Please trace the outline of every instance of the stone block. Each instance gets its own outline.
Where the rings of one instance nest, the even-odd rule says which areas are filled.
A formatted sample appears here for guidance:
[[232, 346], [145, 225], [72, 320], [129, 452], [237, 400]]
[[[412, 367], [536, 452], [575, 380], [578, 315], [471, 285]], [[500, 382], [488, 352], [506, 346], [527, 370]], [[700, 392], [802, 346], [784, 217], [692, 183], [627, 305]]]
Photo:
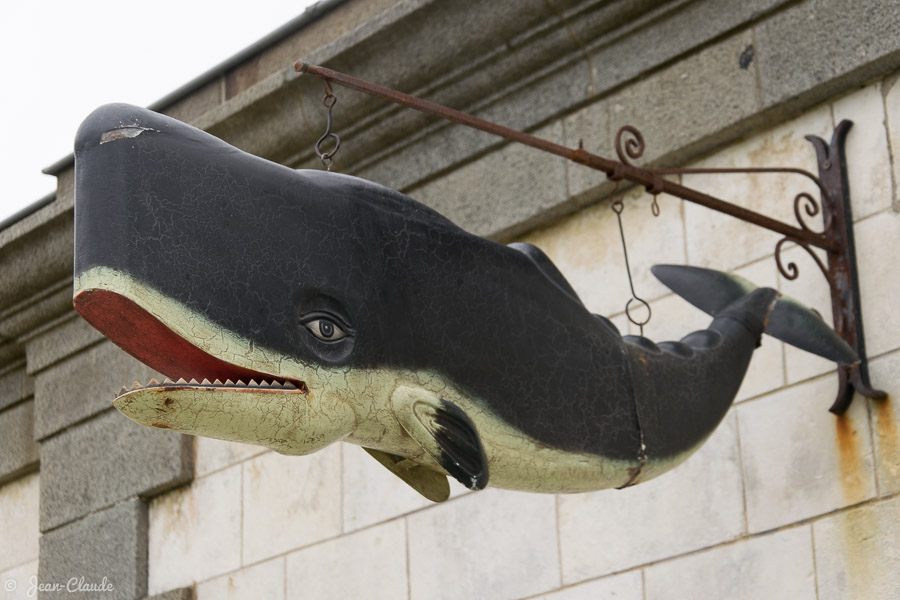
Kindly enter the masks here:
[[[833, 328], [833, 318], [830, 289], [827, 281], [814, 261], [805, 250], [792, 245], [782, 253], [783, 262], [787, 267], [791, 262], [799, 268], [799, 276], [794, 280], [789, 280], [779, 273], [779, 289], [783, 293], [816, 310], [827, 324]], [[836, 363], [786, 344], [784, 348], [787, 382], [791, 384], [836, 371]], [[827, 265], [827, 257], [823, 251], [815, 250], [816, 255]]]
[[148, 549], [149, 561], [148, 586], [150, 594], [159, 594], [238, 570], [241, 565], [241, 466], [237, 465], [194, 481], [190, 486], [174, 490], [151, 501], [149, 510]]
[[190, 480], [193, 474], [193, 456], [191, 439], [187, 436], [140, 426], [113, 410], [44, 441], [41, 450], [41, 530], [45, 531], [134, 495], [151, 496]]
[[532, 600], [645, 600], [642, 571], [632, 571], [627, 573], [607, 577], [570, 587], [548, 594], [536, 597]]
[[[509, 144], [496, 151], [409, 192], [412, 197], [452, 219], [457, 225], [477, 235], [503, 237], [503, 232], [510, 223], [526, 223], [531, 219], [541, 216], [547, 209], [560, 203], [566, 196], [566, 166], [563, 159], [522, 145]], [[534, 133], [540, 137], [558, 142], [562, 140], [562, 125], [558, 121]]]
[[696, 153], [694, 146], [710, 148], [732, 139], [733, 134], [729, 131], [741, 121], [752, 117], [760, 110], [755, 70], [741, 68], [741, 57], [754, 43], [752, 31], [745, 30], [704, 49], [626, 87], [608, 98], [610, 109], [610, 132], [614, 132], [624, 125], [631, 125], [641, 131], [646, 144], [644, 155], [633, 162], [644, 164], [662, 159], [669, 164], [677, 164]]
[[777, 13], [759, 23], [755, 28], [759, 74], [763, 107], [775, 108], [784, 113], [840, 93], [855, 82], [863, 82], [893, 70], [900, 62], [900, 51], [897, 44], [897, 33], [900, 28], [900, 17], [892, 0], [862, 0], [855, 2], [852, 11], [840, 0], [808, 0]]
[[[644, 335], [657, 342], [679, 340], [688, 334], [708, 327], [712, 319], [707, 315], [677, 295], [670, 294], [650, 303], [652, 313], [650, 321], [644, 326]], [[635, 335], [639, 334], [639, 327], [630, 323], [630, 332]], [[645, 313], [634, 310], [635, 314], [639, 316]]]
[[10, 406], [33, 395], [34, 391], [33, 379], [26, 372], [24, 364], [20, 367], [13, 368], [0, 375], [0, 410]]
[[855, 225], [854, 234], [857, 257], [865, 257], [857, 260], [860, 294], [867, 355], [871, 357], [896, 349], [900, 344], [900, 313], [896, 309], [895, 299], [900, 297], [900, 279], [893, 256], [898, 248], [896, 240], [900, 240], [900, 214], [892, 211], [886, 211]]
[[167, 592], [147, 598], [146, 600], [195, 600], [195, 592], [193, 587], [187, 587]]
[[136, 380], [145, 385], [151, 377], [162, 378], [159, 374], [131, 357], [109, 342], [104, 342], [75, 355], [37, 374], [35, 378], [36, 413], [35, 418], [35, 438], [40, 440], [111, 407], [112, 401], [121, 386], [129, 386]]
[[[655, 68], [708, 43], [726, 32], [739, 30], [748, 21], [755, 20], [787, 3], [785, 0], [755, 0], [738, 3], [728, 0], [705, 0], [697, 4], [679, 5], [676, 9], [663, 5], [656, 15], [652, 15], [653, 9], [659, 7], [654, 3], [647, 4], [633, 3], [647, 16], [656, 17], [649, 23], [634, 19], [636, 27], [629, 28], [627, 36], [616, 31], [613, 40], [603, 39], [593, 41], [591, 60], [598, 93], [623, 84]], [[753, 72], [755, 68], [755, 50], [737, 57], [737, 67]]]
[[0, 484], [15, 478], [23, 473], [36, 468], [39, 460], [39, 445], [34, 441], [33, 432], [33, 415], [34, 403], [32, 399], [0, 412]]
[[819, 596], [820, 600], [845, 600], [894, 598], [900, 588], [900, 569], [896, 568], [900, 560], [900, 498], [894, 498], [886, 501], [867, 505], [850, 511], [842, 512], [813, 523]]
[[285, 600], [285, 557], [278, 558], [251, 566], [198, 584], [196, 588], [196, 600]]
[[623, 490], [607, 490], [559, 497], [559, 528], [563, 581], [567, 585], [732, 540], [744, 533], [744, 509], [736, 424], [733, 410], [696, 454], [674, 470], [648, 482]]
[[0, 600], [23, 600], [34, 597], [34, 595], [29, 596], [30, 591], [37, 580], [39, 565], [38, 560], [33, 561], [0, 573]]
[[[900, 399], [900, 354], [896, 352], [869, 362], [869, 373], [872, 385], [876, 388], [887, 392], [890, 396], [884, 401], [870, 401], [870, 411], [872, 420], [876, 475], [879, 492], [882, 496], [900, 492], [900, 408], [897, 404]], [[863, 402], [863, 398], [857, 395], [853, 402]]]
[[195, 477], [201, 477], [267, 451], [264, 447], [198, 436], [193, 438], [195, 451]]
[[[892, 157], [900, 156], [900, 78], [895, 76], [882, 82], [882, 90], [884, 95], [886, 123], [887, 127], [890, 152]], [[893, 195], [892, 207], [896, 211], [900, 211], [900, 160], [893, 160], [892, 165]]]
[[876, 82], [833, 103], [834, 120], [836, 124], [846, 119], [854, 122], [845, 141], [852, 216], [857, 221], [891, 207], [893, 198], [891, 164], [887, 135], [885, 105], [881, 82]]
[[[627, 301], [631, 297], [617, 219], [608, 202], [603, 201], [562, 219], [547, 227], [530, 232], [521, 239], [536, 245], [547, 254], [577, 292], [587, 308], [592, 312], [606, 316], [622, 312]], [[651, 212], [652, 197], [641, 188], [633, 188], [624, 194], [624, 208], [622, 216], [634, 284], [638, 296], [650, 301], [668, 294], [669, 290], [652, 275], [650, 266], [661, 263], [685, 263], [684, 230], [681, 201], [671, 196], [659, 196], [658, 202], [662, 216], [654, 218]]]
[[71, 310], [70, 314], [53, 324], [53, 326], [29, 338], [26, 342], [26, 351], [28, 370], [29, 374], [34, 374], [87, 347], [103, 340], [104, 336]]
[[350, 598], [364, 598], [368, 600], [392, 600], [408, 597], [407, 554], [406, 526], [403, 520], [397, 520], [370, 528], [309, 547], [286, 555], [286, 598], [314, 598], [318, 600], [344, 600]]
[[360, 447], [345, 443], [342, 449], [343, 471], [343, 530], [347, 532], [388, 520], [415, 510], [431, 506], [432, 503], [378, 463]]
[[38, 558], [40, 532], [38, 527], [40, 478], [39, 474], [34, 473], [0, 486], [0, 539], [5, 540], [0, 546], [0, 571], [4, 571], [34, 560]]
[[[785, 362], [784, 355], [785, 345], [773, 337], [764, 335], [761, 341], [761, 347], [755, 350], [750, 365], [736, 396], [736, 403], [780, 388], [785, 383]], [[768, 257], [743, 268], [733, 271], [738, 275], [747, 279], [758, 285], [778, 289], [779, 282], [775, 262]]]
[[685, 599], [700, 600], [757, 600], [817, 600], [811, 528], [807, 525], [745, 540], [650, 566], [644, 572], [647, 600]]
[[339, 535], [341, 531], [341, 446], [333, 445], [323, 450], [307, 456], [285, 456], [269, 452], [243, 463], [243, 563], [249, 564]]
[[[73, 212], [69, 211], [60, 214], [27, 232], [22, 230], [27, 224], [20, 221], [20, 227], [11, 227], [0, 232], [0, 270], [3, 274], [5, 285], [0, 288], [0, 310], [8, 308], [36, 294], [72, 275], [74, 236]], [[40, 220], [43, 210], [31, 216]], [[59, 202], [59, 196], [48, 208]], [[17, 231], [21, 235], [12, 237]]]
[[[72, 286], [71, 273], [64, 278], [60, 281], [56, 281], [30, 295], [21, 298], [17, 304], [6, 310], [0, 312], [0, 338], [7, 338], [15, 341], [18, 348], [35, 333], [41, 330], [49, 324], [72, 313]], [[22, 347], [19, 356], [26, 354]], [[51, 240], [53, 236], [47, 235]]]
[[837, 417], [828, 411], [836, 391], [836, 376], [825, 376], [737, 406], [746, 492], [747, 520], [750, 533], [765, 531], [867, 500], [875, 496], [875, 483], [869, 422], [865, 402], [855, 402], [843, 417]]
[[[829, 141], [833, 130], [833, 124], [830, 107], [826, 105], [812, 110], [791, 121], [728, 147], [705, 159], [689, 166], [695, 168], [727, 168], [794, 167], [817, 173], [817, 164], [813, 146], [803, 138], [807, 135], [818, 135]], [[687, 233], [687, 256], [690, 264], [722, 270], [734, 269], [772, 254], [780, 235], [688, 201], [685, 205], [685, 225]], [[691, 174], [682, 176], [684, 185], [789, 224], [795, 224], [793, 205], [795, 195], [804, 192], [816, 195], [816, 185], [800, 175], [762, 174], [742, 174], [710, 175]], [[809, 219], [809, 228], [820, 229], [821, 220]]]
[[481, 598], [504, 599], [520, 598], [551, 591], [560, 585], [555, 499], [552, 495], [532, 494], [496, 489], [489, 489], [435, 506], [407, 517], [410, 589], [410, 598], [417, 600], [430, 599]]
[[[147, 506], [139, 499], [130, 499], [107, 509], [91, 514], [84, 519], [46, 533], [41, 537], [39, 578], [41, 585], [59, 585], [63, 591], [74, 582], [88, 586], [95, 586], [89, 597], [134, 600], [143, 598], [147, 592]], [[46, 597], [54, 597], [54, 593], [48, 592]]]

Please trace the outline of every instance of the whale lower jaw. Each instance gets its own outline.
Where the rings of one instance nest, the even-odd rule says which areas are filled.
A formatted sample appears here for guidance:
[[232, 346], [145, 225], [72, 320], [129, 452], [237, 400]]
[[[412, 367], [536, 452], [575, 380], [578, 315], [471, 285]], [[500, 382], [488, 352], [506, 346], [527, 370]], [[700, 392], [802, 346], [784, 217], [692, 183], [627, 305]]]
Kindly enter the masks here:
[[105, 267], [94, 267], [74, 277], [74, 310], [119, 347], [145, 364], [171, 378], [244, 381], [275, 380], [283, 384], [289, 382], [299, 389], [304, 390], [307, 386], [298, 374], [308, 371], [308, 367], [277, 352], [258, 347], [249, 340], [217, 325], [195, 311], [123, 272]]

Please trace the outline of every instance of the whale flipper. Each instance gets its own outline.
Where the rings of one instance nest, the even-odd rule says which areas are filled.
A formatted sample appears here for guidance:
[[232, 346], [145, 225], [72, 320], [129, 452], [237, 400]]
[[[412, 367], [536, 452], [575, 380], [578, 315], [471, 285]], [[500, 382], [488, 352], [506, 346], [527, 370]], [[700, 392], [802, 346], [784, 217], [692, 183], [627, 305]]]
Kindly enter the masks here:
[[394, 413], [404, 430], [442, 467], [452, 476], [469, 489], [480, 490], [487, 485], [489, 477], [487, 461], [480, 438], [473, 422], [460, 408], [423, 389], [400, 386], [392, 393], [391, 402]]
[[[851, 365], [859, 363], [859, 357], [853, 349], [811, 309], [788, 296], [779, 296], [764, 325], [764, 332], [786, 343], [840, 364]], [[655, 276], [674, 292], [698, 308], [713, 316], [718, 316], [740, 298], [758, 288], [749, 281], [736, 275], [703, 268], [679, 265], [655, 265], [651, 269]]]
[[436, 502], [442, 502], [448, 499], [450, 491], [446, 476], [420, 465], [412, 464], [407, 467], [403, 466], [405, 459], [397, 455], [369, 448], [363, 449], [392, 473], [401, 479], [427, 499]]

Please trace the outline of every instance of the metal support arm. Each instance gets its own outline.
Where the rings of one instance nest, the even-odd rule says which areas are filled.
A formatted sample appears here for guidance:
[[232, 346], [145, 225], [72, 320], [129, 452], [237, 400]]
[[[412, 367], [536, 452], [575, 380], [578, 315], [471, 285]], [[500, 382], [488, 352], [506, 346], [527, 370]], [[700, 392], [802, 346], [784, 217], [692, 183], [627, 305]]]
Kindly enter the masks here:
[[[830, 144], [815, 136], [806, 136], [817, 152], [819, 177], [803, 170], [792, 168], [714, 169], [654, 169], [635, 166], [630, 160], [641, 157], [645, 147], [642, 135], [634, 127], [626, 126], [617, 131], [615, 142], [618, 161], [592, 154], [581, 147], [574, 149], [437, 104], [325, 68], [298, 61], [294, 66], [296, 71], [467, 126], [556, 155], [605, 173], [613, 181], [624, 179], [642, 185], [652, 194], [666, 193], [729, 215], [785, 236], [776, 244], [775, 257], [779, 271], [789, 280], [797, 279], [798, 269], [794, 263], [782, 264], [781, 254], [784, 243], [791, 241], [805, 249], [820, 267], [830, 287], [835, 331], [860, 355], [861, 363], [853, 367], [839, 367], [839, 388], [836, 400], [829, 410], [837, 414], [845, 412], [853, 398], [854, 390], [869, 398], [882, 399], [887, 397], [885, 392], [874, 389], [869, 385], [863, 332], [844, 149], [844, 140], [852, 122], [843, 120], [835, 130]], [[725, 173], [792, 173], [807, 177], [818, 187], [821, 201], [817, 202], [809, 193], [801, 193], [794, 200], [794, 211], [798, 226], [790, 225], [666, 179], [664, 175], [685, 174], [721, 174]], [[822, 233], [808, 228], [803, 212], [811, 218], [822, 211], [824, 226]], [[827, 252], [827, 267], [813, 251], [813, 246]]]

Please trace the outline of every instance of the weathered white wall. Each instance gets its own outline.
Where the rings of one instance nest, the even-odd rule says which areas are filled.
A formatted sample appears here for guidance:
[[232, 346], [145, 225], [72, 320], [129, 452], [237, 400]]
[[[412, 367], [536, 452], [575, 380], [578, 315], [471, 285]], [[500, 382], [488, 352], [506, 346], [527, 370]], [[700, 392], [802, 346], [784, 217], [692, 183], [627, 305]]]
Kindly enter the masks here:
[[39, 474], [32, 473], [0, 487], [0, 553], [0, 599], [8, 600], [27, 597], [32, 578], [36, 578], [38, 570], [39, 538], [39, 502], [40, 480]]
[[[493, 490], [471, 493], [456, 485], [449, 501], [432, 506], [356, 447], [339, 444], [310, 457], [284, 457], [251, 447], [197, 438], [196, 480], [153, 500], [150, 507], [149, 588], [150, 595], [196, 582], [198, 599], [367, 598], [371, 599], [518, 598], [654, 600], [672, 599], [888, 599], [900, 588], [900, 412], [892, 400], [878, 403], [858, 397], [845, 417], [837, 418], [827, 411], [837, 390], [832, 365], [767, 338], [757, 353], [734, 408], [707, 444], [683, 466], [658, 479], [627, 490], [556, 496]], [[794, 166], [816, 171], [814, 154], [804, 135], [829, 136], [840, 119], [854, 120], [847, 143], [862, 298], [873, 384], [895, 395], [900, 394], [900, 279], [895, 258], [900, 248], [900, 162], [890, 158], [900, 150], [900, 86], [880, 81], [812, 109], [794, 120], [736, 143], [692, 166]], [[684, 263], [730, 270], [794, 296], [830, 315], [826, 284], [814, 263], [798, 248], [785, 254], [800, 267], [801, 277], [792, 283], [778, 274], [772, 255], [778, 236], [670, 197], [660, 196], [661, 216], [653, 219], [647, 194], [626, 191], [624, 219], [637, 292], [652, 302], [653, 318], [644, 333], [655, 340], [677, 339], [709, 320], [652, 279], [648, 266], [659, 262]], [[523, 238], [544, 248], [593, 311], [611, 315], [622, 331], [637, 332], [621, 315], [628, 293], [615, 218], [607, 203], [598, 203]], [[800, 177], [685, 176], [683, 182], [791, 223], [793, 195], [810, 188]], [[569, 141], [589, 136], [602, 108], [591, 106], [543, 129], [543, 135]], [[496, 155], [532, 151], [509, 147], [429, 184], [422, 194], [433, 195], [455, 177], [484, 176], [504, 161]], [[566, 164], [556, 188], [539, 192], [560, 195], [596, 175]]]

